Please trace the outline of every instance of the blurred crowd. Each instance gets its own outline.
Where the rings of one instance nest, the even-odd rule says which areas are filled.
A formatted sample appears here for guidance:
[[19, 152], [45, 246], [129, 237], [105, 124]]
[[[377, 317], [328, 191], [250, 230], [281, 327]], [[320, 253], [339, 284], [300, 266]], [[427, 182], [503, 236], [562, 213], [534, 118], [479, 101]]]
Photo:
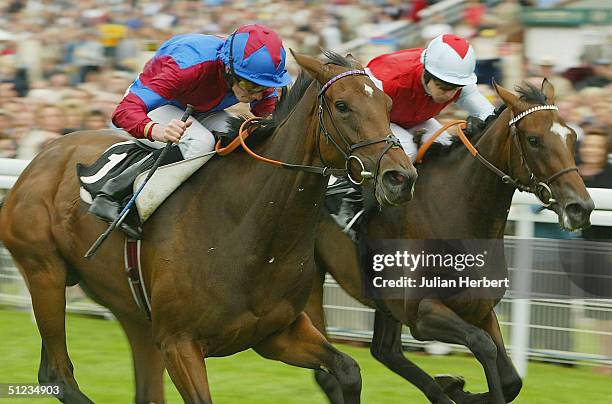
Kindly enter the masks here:
[[334, 48], [358, 36], [366, 36], [389, 21], [414, 18], [413, 8], [421, 9], [427, 5], [427, 0], [401, 1], [328, 1], [204, 0], [5, 0], [0, 6], [0, 127], [0, 157], [32, 158], [43, 145], [64, 134], [79, 129], [97, 129], [111, 126], [110, 115], [133, 79], [160, 44], [173, 35], [188, 32], [229, 35], [238, 25], [255, 22], [263, 23], [278, 31], [287, 47], [303, 53], [318, 54], [321, 47]]
[[[321, 48], [337, 49], [340, 45], [356, 38], [369, 38], [393, 21], [419, 22], [419, 11], [441, 0], [336, 0], [332, 1], [300, 0], [292, 1], [240, 0], [5, 0], [0, 7], [0, 157], [32, 158], [44, 144], [72, 131], [113, 127], [109, 117], [129, 85], [160, 44], [175, 34], [190, 32], [227, 35], [240, 24], [261, 22], [278, 31], [287, 47], [307, 54], [318, 54]], [[609, 136], [612, 116], [612, 67], [605, 57], [585, 59], [583, 65], [560, 69], [556, 61], [544, 55], [540, 59], [527, 61], [515, 67], [506, 59], [503, 64], [519, 72], [516, 77], [539, 83], [544, 75], [552, 81], [557, 91], [557, 103], [563, 116], [582, 137], [593, 131]], [[452, 32], [469, 38], [478, 53], [481, 82], [488, 83], [489, 61], [499, 61], [503, 41], [511, 42], [512, 32], [520, 27], [520, 7], [542, 3], [534, 0], [468, 0], [461, 20], [452, 26], [443, 21], [428, 23], [414, 46], [421, 46], [439, 33]], [[483, 92], [494, 97], [489, 86], [483, 85]], [[455, 114], [451, 108], [445, 115]]]

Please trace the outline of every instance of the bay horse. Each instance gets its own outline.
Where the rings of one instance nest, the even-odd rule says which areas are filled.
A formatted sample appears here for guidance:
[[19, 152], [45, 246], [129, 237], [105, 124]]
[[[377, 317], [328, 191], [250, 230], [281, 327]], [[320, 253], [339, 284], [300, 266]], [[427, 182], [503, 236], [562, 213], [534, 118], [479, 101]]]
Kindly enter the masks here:
[[88, 296], [114, 313], [127, 336], [133, 353], [137, 403], [164, 402], [162, 371], [166, 370], [186, 403], [212, 403], [206, 374], [205, 357], [227, 356], [251, 348], [264, 357], [301, 367], [326, 369], [340, 382], [344, 403], [360, 402], [361, 378], [357, 362], [333, 347], [313, 326], [303, 310], [313, 284], [315, 231], [329, 173], [349, 161], [349, 175], [357, 181], [365, 180], [359, 171], [374, 173], [367, 184], [385, 205], [409, 201], [417, 172], [391, 133], [389, 124], [390, 99], [371, 82], [361, 66], [330, 52], [328, 64], [304, 55], [293, 55], [308, 77], [302, 76], [271, 118], [263, 121], [253, 135], [270, 135], [253, 146], [256, 153], [300, 166], [288, 171], [251, 159], [243, 150], [212, 160], [194, 174], [144, 223], [141, 259], [144, 281], [151, 306], [151, 322], [133, 301], [123, 266], [123, 235], [114, 231], [91, 262], [83, 258], [86, 249], [107, 226], [87, 213], [87, 206], [80, 200], [76, 163], [91, 164], [109, 145], [126, 140], [110, 131], [86, 131], [67, 135], [49, 145], [33, 159], [9, 193], [0, 212], [0, 238], [11, 253], [31, 292], [33, 309], [42, 340], [41, 359], [38, 378], [41, 383], [59, 383], [63, 388], [62, 401], [70, 403], [92, 402], [78, 387], [67, 351], [65, 325], [65, 286], [79, 284]]
[[[576, 169], [573, 153], [576, 135], [564, 122], [554, 107], [554, 88], [546, 79], [539, 90], [531, 85], [519, 89], [520, 97], [494, 83], [495, 90], [507, 107], [485, 130], [472, 139], [481, 155], [496, 168], [510, 175], [502, 181], [500, 175], [471, 156], [460, 142], [418, 165], [419, 180], [416, 185], [413, 201], [401, 207], [387, 207], [374, 211], [367, 225], [368, 239], [502, 239], [513, 194], [517, 188], [534, 192], [557, 213], [560, 225], [566, 229], [575, 230], [589, 225], [589, 217], [594, 205]], [[405, 288], [406, 298], [377, 301], [366, 299], [357, 248], [328, 215], [323, 215], [317, 235], [315, 259], [321, 272], [305, 311], [322, 333], [325, 326], [322, 297], [324, 274], [329, 272], [347, 293], [369, 307], [376, 309], [371, 354], [387, 367], [419, 388], [432, 403], [507, 403], [515, 399], [522, 387], [522, 381], [506, 352], [494, 308], [500, 299], [484, 299], [470, 294], [470, 289], [449, 298], [418, 298]], [[463, 391], [464, 380], [446, 375], [433, 378], [402, 354], [401, 333], [403, 324], [408, 326], [414, 338], [424, 341], [434, 340], [466, 346], [483, 366], [490, 392], [475, 394]], [[315, 378], [334, 404], [339, 402], [337, 384], [332, 376], [316, 371]], [[500, 265], [507, 276], [507, 265], [502, 256]]]

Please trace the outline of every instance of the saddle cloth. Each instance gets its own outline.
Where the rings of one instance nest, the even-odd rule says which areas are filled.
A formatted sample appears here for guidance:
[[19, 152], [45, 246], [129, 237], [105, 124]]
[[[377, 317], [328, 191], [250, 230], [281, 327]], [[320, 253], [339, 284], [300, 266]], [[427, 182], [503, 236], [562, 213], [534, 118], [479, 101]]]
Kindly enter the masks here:
[[[159, 150], [147, 146], [135, 140], [130, 140], [111, 145], [94, 164], [87, 166], [77, 163], [77, 173], [80, 183], [80, 196], [84, 203], [90, 204], [103, 186], [108, 180], [115, 177], [128, 167], [148, 157]], [[172, 192], [176, 189], [198, 169], [208, 161], [215, 153], [215, 151], [189, 159], [161, 166], [157, 169], [137, 198], [135, 204], [142, 224], [146, 221]], [[133, 185], [134, 193], [142, 184], [149, 173], [149, 169], [138, 175]]]

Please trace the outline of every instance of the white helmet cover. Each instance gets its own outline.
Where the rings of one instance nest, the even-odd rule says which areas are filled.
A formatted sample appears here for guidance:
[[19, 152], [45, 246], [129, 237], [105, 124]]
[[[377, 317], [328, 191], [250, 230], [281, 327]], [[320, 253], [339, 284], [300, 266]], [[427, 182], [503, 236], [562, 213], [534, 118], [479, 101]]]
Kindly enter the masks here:
[[467, 40], [456, 35], [449, 34], [445, 34], [434, 38], [423, 52], [421, 56], [421, 61], [427, 71], [440, 80], [453, 84], [463, 86], [477, 83], [477, 78], [474, 72], [475, 69], [476, 59], [474, 50]]

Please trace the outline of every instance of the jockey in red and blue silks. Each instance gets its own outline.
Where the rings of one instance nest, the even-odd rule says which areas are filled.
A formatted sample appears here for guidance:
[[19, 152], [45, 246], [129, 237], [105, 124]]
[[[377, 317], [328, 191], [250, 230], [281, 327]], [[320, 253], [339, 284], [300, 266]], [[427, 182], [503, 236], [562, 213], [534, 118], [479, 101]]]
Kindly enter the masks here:
[[[250, 103], [251, 112], [258, 116], [267, 116], [274, 110], [277, 99], [276, 89], [290, 84], [291, 79], [285, 68], [286, 53], [279, 36], [271, 29], [262, 25], [254, 24], [242, 26], [225, 40], [216, 36], [199, 34], [187, 34], [175, 36], [162, 45], [152, 59], [148, 61], [138, 79], [134, 81], [113, 115], [113, 123], [127, 131], [133, 136], [153, 141], [178, 143], [184, 158], [190, 158], [211, 151], [215, 145], [211, 131], [224, 131], [227, 114], [224, 109], [240, 102]], [[187, 104], [193, 104], [197, 119], [195, 123], [184, 123], [179, 120]]]
[[[129, 132], [133, 136], [153, 147], [163, 147], [166, 142], [178, 143], [177, 147], [173, 147], [161, 164], [197, 157], [212, 151], [214, 147], [213, 131], [226, 132], [228, 114], [224, 109], [240, 102], [250, 103], [252, 113], [258, 116], [267, 116], [274, 110], [277, 99], [276, 89], [290, 84], [291, 79], [285, 68], [286, 54], [279, 36], [273, 30], [261, 25], [246, 25], [239, 28], [227, 39], [201, 34], [188, 34], [175, 36], [163, 44], [130, 87], [113, 114], [113, 123]], [[121, 202], [132, 193], [132, 183], [138, 175], [152, 166], [155, 159], [155, 152], [126, 169], [118, 175], [105, 182], [90, 206], [89, 212], [108, 222], [113, 222], [119, 215]], [[138, 224], [125, 221], [119, 227], [132, 238], [141, 238]], [[180, 119], [187, 104], [193, 105], [195, 119], [183, 123]]]

